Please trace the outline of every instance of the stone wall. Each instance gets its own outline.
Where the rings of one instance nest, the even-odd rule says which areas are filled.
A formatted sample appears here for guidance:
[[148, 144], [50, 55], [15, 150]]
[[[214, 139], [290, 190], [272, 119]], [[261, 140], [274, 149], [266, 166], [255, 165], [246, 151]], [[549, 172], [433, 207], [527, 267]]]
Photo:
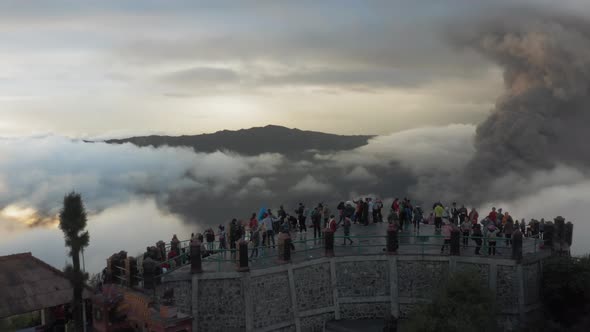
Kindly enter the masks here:
[[160, 303], [164, 294], [168, 292], [172, 292], [173, 296], [173, 303], [177, 308], [180, 312], [190, 315], [192, 314], [192, 280], [183, 280], [181, 281], [173, 281], [165, 283], [159, 287], [156, 288], [156, 301]]
[[[191, 275], [187, 270], [185, 279], [192, 278], [192, 297], [182, 296], [177, 299], [182, 306], [190, 297], [195, 330], [200, 331], [322, 331], [326, 322], [335, 319], [382, 319], [391, 315], [402, 318], [406, 317], [422, 303], [427, 303], [454, 271], [473, 270], [478, 274], [483, 287], [489, 287], [494, 290], [501, 310], [498, 320], [505, 330], [518, 330], [518, 321], [536, 308], [539, 299], [540, 261], [529, 260], [525, 265], [517, 265], [513, 260], [479, 257], [420, 256], [396, 256], [376, 255], [344, 257], [323, 258], [296, 264], [287, 264], [244, 273], [207, 273]], [[173, 288], [186, 291], [187, 287], [177, 281], [169, 281], [160, 286]]]
[[245, 307], [245, 299], [242, 278], [228, 278], [226, 279], [204, 279], [198, 281], [196, 289], [196, 297], [193, 297], [193, 316], [195, 320], [193, 326], [198, 326], [198, 331], [217, 331], [246, 330]]
[[286, 321], [293, 320], [293, 309], [291, 305], [290, 290], [288, 275], [287, 273], [275, 273], [273, 274], [256, 277], [250, 279], [250, 291], [254, 296], [251, 302], [253, 317], [253, 327], [257, 329], [282, 323]]

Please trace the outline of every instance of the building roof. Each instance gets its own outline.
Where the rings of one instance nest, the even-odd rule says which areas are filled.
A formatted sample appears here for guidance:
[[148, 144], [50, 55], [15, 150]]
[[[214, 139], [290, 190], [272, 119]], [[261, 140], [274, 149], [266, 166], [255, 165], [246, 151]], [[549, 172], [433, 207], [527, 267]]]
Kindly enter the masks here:
[[[52, 307], [72, 302], [73, 294], [73, 288], [63, 272], [34, 257], [30, 252], [5, 256], [0, 256], [0, 318], [36, 311], [45, 308]], [[87, 287], [82, 294], [84, 299], [90, 298], [92, 294]]]

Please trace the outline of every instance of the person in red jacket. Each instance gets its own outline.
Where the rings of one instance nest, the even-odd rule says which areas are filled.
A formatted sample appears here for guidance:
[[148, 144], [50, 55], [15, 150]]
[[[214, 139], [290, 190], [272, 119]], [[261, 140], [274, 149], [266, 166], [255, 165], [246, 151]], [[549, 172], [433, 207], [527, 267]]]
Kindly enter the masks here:
[[337, 228], [337, 223], [334, 215], [331, 215], [330, 218], [330, 220], [328, 224], [328, 228], [331, 232], [335, 233]]
[[478, 224], [479, 215], [478, 211], [474, 208], [473, 207], [469, 214], [468, 218], [471, 223], [475, 225], [476, 224]]
[[497, 221], [498, 214], [495, 207], [493, 207], [491, 212], [489, 213], [488, 217], [495, 225]]

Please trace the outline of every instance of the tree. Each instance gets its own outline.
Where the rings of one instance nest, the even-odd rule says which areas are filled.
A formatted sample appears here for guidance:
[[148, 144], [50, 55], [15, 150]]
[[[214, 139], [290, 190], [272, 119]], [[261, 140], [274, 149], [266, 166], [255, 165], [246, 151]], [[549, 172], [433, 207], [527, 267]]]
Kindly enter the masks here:
[[82, 294], [85, 280], [88, 276], [80, 270], [80, 251], [89, 245], [89, 233], [85, 229], [87, 222], [87, 216], [81, 196], [75, 192], [71, 192], [64, 197], [63, 206], [59, 215], [60, 222], [59, 227], [63, 231], [65, 240], [65, 245], [70, 248], [69, 254], [72, 258], [72, 265], [67, 266], [65, 271], [72, 284], [74, 292], [72, 307], [74, 322], [75, 320], [76, 331], [83, 331]]
[[543, 317], [542, 326], [536, 326], [531, 330], [556, 331], [590, 331], [590, 318], [587, 313], [590, 313], [590, 255], [580, 257], [552, 257], [544, 262], [543, 266], [542, 289]]
[[402, 326], [404, 331], [429, 332], [453, 332], [458, 331], [467, 332], [471, 331], [484, 332], [497, 330], [496, 318], [495, 299], [494, 293], [485, 285], [481, 284], [479, 276], [474, 270], [453, 274], [445, 285], [435, 296], [432, 303], [426, 304], [417, 309]]

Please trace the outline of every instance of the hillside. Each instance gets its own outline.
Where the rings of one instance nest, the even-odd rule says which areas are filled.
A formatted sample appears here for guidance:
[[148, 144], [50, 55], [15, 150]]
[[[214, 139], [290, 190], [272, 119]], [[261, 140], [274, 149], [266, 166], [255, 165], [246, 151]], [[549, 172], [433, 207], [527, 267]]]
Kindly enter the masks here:
[[163, 136], [155, 135], [106, 140], [107, 143], [118, 144], [129, 142], [138, 146], [183, 146], [192, 147], [195, 151], [204, 152], [212, 152], [218, 150], [228, 150], [247, 155], [254, 155], [267, 152], [273, 152], [286, 154], [301, 153], [309, 150], [330, 151], [349, 150], [365, 145], [372, 136], [344, 136], [311, 131], [305, 131], [278, 126], [270, 125], [263, 127], [258, 127], [233, 131], [224, 130], [210, 134], [174, 136]]

